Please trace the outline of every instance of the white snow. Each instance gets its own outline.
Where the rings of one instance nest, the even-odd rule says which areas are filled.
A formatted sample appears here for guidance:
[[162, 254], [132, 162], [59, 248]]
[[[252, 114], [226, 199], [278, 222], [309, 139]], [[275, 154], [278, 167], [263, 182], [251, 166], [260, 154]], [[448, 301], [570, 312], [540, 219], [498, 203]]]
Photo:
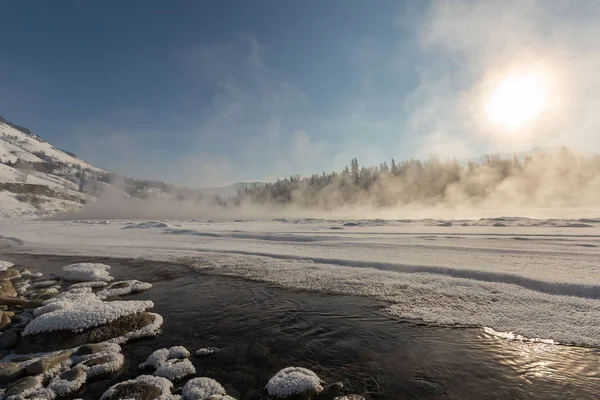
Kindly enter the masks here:
[[[145, 290], [152, 288], [152, 284], [135, 280], [129, 280], [125, 281], [119, 281], [111, 283], [109, 286], [97, 293], [97, 296], [102, 299], [130, 294]], [[121, 286], [123, 285], [127, 285], [122, 287], [114, 287], [117, 286]]]
[[188, 381], [183, 388], [182, 393], [185, 400], [202, 400], [212, 396], [222, 396], [226, 395], [226, 391], [218, 382], [213, 379], [205, 377], [198, 378], [195, 378]]
[[440, 226], [441, 220], [372, 221], [281, 220], [275, 221], [173, 221], [168, 228], [140, 229], [122, 229], [133, 221], [114, 220], [109, 224], [84, 224], [72, 222], [26, 221], [6, 220], [0, 227], [0, 235], [23, 244], [13, 247], [29, 253], [135, 258], [192, 263], [196, 269], [215, 268], [219, 273], [275, 283], [292, 288], [365, 296], [390, 302], [389, 314], [403, 318], [422, 320], [430, 324], [488, 327], [498, 332], [508, 332], [528, 338], [547, 339], [560, 343], [600, 347], [600, 250], [600, 220], [589, 215], [580, 220], [511, 218], [449, 221], [453, 226]]
[[308, 392], [316, 394], [320, 393], [323, 389], [322, 384], [322, 380], [312, 371], [308, 369], [299, 367], [288, 367], [281, 370], [268, 381], [266, 388], [267, 392], [272, 396], [282, 398], [294, 395], [306, 393]]
[[73, 281], [102, 281], [109, 282], [113, 280], [108, 271], [111, 266], [101, 263], [80, 263], [68, 265], [62, 268], [64, 272], [62, 276], [62, 280]]
[[188, 376], [196, 373], [196, 369], [188, 358], [184, 359], [171, 359], [160, 365], [156, 370], [153, 375], [163, 377], [173, 381], [181, 379]]
[[[16, 161], [18, 157], [25, 161], [38, 162], [43, 161], [32, 153], [43, 152], [46, 156], [54, 158], [66, 164], [79, 165], [84, 168], [97, 171], [104, 171], [67, 154], [62, 151], [57, 149], [50, 144], [32, 136], [26, 134], [10, 126], [0, 122], [0, 158], [4, 161]], [[17, 152], [13, 155], [11, 152]]]

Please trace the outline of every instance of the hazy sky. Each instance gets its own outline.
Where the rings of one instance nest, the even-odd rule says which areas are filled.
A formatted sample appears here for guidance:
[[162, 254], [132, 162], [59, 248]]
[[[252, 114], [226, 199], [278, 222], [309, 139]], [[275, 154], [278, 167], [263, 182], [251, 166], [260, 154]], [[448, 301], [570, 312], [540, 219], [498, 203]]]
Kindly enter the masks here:
[[[463, 158], [491, 151], [509, 151], [564, 144], [598, 152], [600, 93], [600, 23], [600, 1], [396, 1], [380, 0], [134, 1], [26, 1], [0, 0], [0, 115], [33, 130], [52, 143], [98, 165], [129, 175], [197, 186], [244, 180], [261, 180], [298, 173], [304, 174], [344, 167], [353, 156], [366, 165], [392, 158], [426, 157], [433, 153]], [[544, 114], [516, 132], [506, 132], [482, 118], [483, 103], [493, 84], [514, 69], [542, 71], [550, 97]]]

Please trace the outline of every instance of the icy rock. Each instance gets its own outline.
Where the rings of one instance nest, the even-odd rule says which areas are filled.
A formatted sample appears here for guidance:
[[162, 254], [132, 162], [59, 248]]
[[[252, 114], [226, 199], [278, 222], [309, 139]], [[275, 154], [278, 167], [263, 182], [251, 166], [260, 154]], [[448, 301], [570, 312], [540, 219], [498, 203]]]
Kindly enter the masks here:
[[0, 305], [13, 306], [23, 305], [26, 301], [24, 298], [12, 297], [0, 297]]
[[219, 351], [220, 351], [220, 349], [215, 347], [206, 347], [208, 348], [204, 348], [198, 349], [195, 353], [195, 355], [201, 357], [207, 356], [215, 353]]
[[94, 295], [95, 301], [90, 297], [81, 303], [66, 302], [58, 304], [62, 307], [56, 310], [44, 313], [27, 325], [23, 335], [29, 335], [44, 332], [49, 332], [61, 330], [69, 330], [75, 332], [79, 332], [91, 328], [107, 324], [121, 317], [138, 313], [154, 306], [153, 301], [125, 301], [103, 302], [98, 299]]
[[27, 397], [35, 392], [41, 387], [41, 382], [39, 378], [30, 376], [25, 378], [9, 387], [5, 394], [7, 399], [11, 400], [15, 399], [23, 399]]
[[12, 362], [6, 362], [4, 363], [0, 363], [0, 384], [11, 382], [21, 377], [25, 372], [25, 370], [20, 364]]
[[323, 390], [322, 381], [314, 372], [308, 369], [299, 367], [289, 367], [281, 370], [268, 381], [266, 388], [269, 395], [279, 398], [285, 398], [293, 396], [306, 394], [313, 395], [317, 395]]
[[37, 289], [42, 288], [47, 288], [55, 285], [59, 282], [55, 280], [46, 280], [44, 281], [39, 281], [32, 284], [32, 287]]
[[107, 288], [102, 290], [97, 293], [97, 296], [102, 299], [130, 294], [135, 293], [146, 290], [152, 288], [152, 284], [135, 280], [129, 280], [127, 281], [123, 281], [115, 282], [107, 286]]
[[102, 395], [101, 400], [110, 400], [129, 399], [144, 400], [163, 399], [165, 400], [174, 398], [171, 394], [172, 383], [168, 380], [164, 378], [145, 375], [141, 375], [135, 379], [122, 382], [111, 387]]
[[18, 293], [16, 289], [10, 282], [11, 281], [3, 280], [5, 281], [0, 281], [0, 297], [5, 298], [9, 298], [17, 296]]
[[172, 381], [175, 380], [179, 380], [183, 378], [196, 373], [196, 369], [190, 361], [189, 359], [172, 359], [167, 361], [163, 364], [159, 366], [156, 370], [153, 375], [166, 378]]
[[185, 347], [181, 346], [175, 346], [168, 348], [158, 349], [151, 354], [144, 363], [140, 364], [139, 367], [141, 369], [149, 367], [157, 368], [165, 363], [169, 360], [174, 359], [184, 359], [189, 357], [190, 353]]
[[0, 349], [8, 349], [12, 348], [16, 346], [19, 340], [19, 336], [17, 332], [16, 331], [11, 329], [0, 333]]
[[[49, 332], [45, 332], [23, 336], [15, 349], [16, 354], [43, 352], [74, 348], [89, 343], [98, 343], [108, 341], [115, 343], [121, 344], [133, 339], [157, 335], [160, 331], [160, 327], [163, 321], [161, 315], [145, 312], [139, 313], [122, 317], [108, 324], [104, 325], [77, 333], [69, 330], [60, 330]], [[31, 322], [28, 326], [37, 320], [42, 316]]]
[[114, 373], [118, 371], [123, 367], [124, 363], [124, 356], [119, 353], [109, 353], [109, 354], [90, 359], [82, 362], [80, 365], [85, 371], [88, 377], [90, 378]]
[[32, 400], [51, 400], [56, 399], [57, 395], [52, 389], [48, 388], [39, 388], [32, 394], [27, 397], [27, 399]]
[[82, 346], [77, 349], [74, 354], [75, 357], [83, 357], [83, 361], [87, 359], [93, 358], [99, 355], [106, 355], [110, 353], [121, 353], [121, 348], [118, 344], [110, 343], [95, 343], [93, 344], [86, 344]]
[[19, 278], [21, 275], [17, 269], [12, 268], [11, 268], [1, 271], [0, 272], [0, 280], [11, 280]]
[[63, 272], [62, 279], [68, 281], [84, 282], [87, 281], [102, 281], [109, 282], [113, 280], [108, 271], [111, 267], [109, 265], [98, 263], [80, 263], [78, 264], [73, 264], [63, 267]]
[[187, 382], [183, 388], [182, 393], [185, 400], [201, 400], [206, 399], [212, 396], [225, 396], [227, 391], [216, 381], [210, 378], [204, 377], [199, 378], [194, 378]]
[[15, 314], [14, 313], [7, 311], [0, 311], [0, 330], [2, 330], [11, 324], [11, 316]]
[[95, 288], [106, 287], [107, 283], [103, 281], [90, 281], [88, 282], [81, 282], [73, 284], [68, 287], [68, 290], [84, 288], [90, 287], [88, 288]]
[[51, 355], [47, 357], [41, 359], [26, 366], [26, 373], [33, 375], [43, 374], [54, 368], [55, 366], [60, 364], [66, 360], [69, 359], [72, 353], [69, 351], [64, 351], [57, 354]]
[[54, 377], [49, 383], [48, 388], [55, 392], [58, 396], [65, 396], [76, 391], [81, 388], [86, 381], [87, 375], [83, 368], [79, 367], [76, 367], [62, 373], [58, 376]]

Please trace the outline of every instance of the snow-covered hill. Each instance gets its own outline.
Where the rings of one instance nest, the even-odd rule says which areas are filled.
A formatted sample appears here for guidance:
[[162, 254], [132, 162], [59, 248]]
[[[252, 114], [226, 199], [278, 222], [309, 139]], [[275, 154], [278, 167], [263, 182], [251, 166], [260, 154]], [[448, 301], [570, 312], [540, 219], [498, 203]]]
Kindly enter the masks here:
[[19, 216], [40, 216], [78, 209], [94, 198], [86, 193], [85, 186], [86, 177], [92, 178], [107, 172], [55, 147], [27, 129], [14, 124], [0, 117], [0, 216], [6, 217]]

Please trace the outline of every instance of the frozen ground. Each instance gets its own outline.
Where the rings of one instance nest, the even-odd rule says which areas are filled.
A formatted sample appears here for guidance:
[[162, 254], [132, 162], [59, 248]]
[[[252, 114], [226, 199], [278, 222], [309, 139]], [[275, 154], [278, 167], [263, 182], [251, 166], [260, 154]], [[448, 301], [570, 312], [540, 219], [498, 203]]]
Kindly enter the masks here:
[[429, 323], [489, 327], [500, 332], [510, 332], [530, 338], [551, 339], [560, 343], [600, 346], [600, 219], [566, 220], [536, 220], [520, 218], [499, 218], [473, 221], [443, 221], [437, 220], [403, 221], [363, 220], [353, 221], [299, 220], [284, 219], [269, 221], [75, 221], [65, 222], [5, 220], [0, 223], [0, 245], [3, 251], [91, 256], [132, 257], [187, 262], [200, 269], [278, 283], [288, 287], [368, 296], [389, 301], [388, 313], [399, 317], [424, 320]]

